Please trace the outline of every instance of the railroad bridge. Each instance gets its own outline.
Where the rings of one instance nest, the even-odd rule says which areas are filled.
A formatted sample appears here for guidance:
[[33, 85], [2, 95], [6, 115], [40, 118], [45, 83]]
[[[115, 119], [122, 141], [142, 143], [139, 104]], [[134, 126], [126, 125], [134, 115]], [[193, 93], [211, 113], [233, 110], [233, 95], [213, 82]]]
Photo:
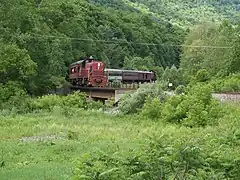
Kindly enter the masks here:
[[104, 100], [114, 99], [115, 103], [117, 103], [122, 95], [128, 92], [134, 92], [138, 89], [134, 87], [128, 88], [116, 88], [108, 87], [104, 88], [94, 87], [87, 87], [71, 86], [71, 90], [75, 91], [80, 90], [78, 91], [86, 93], [88, 97], [96, 100], [106, 101]]
[[[100, 100], [104, 102], [105, 100], [114, 99], [115, 103], [116, 104], [119, 100], [123, 94], [130, 92], [134, 92], [139, 88], [137, 87], [114, 88], [110, 87], [101, 88], [97, 87], [85, 87], [71, 86], [71, 90], [73, 91], [77, 91], [78, 90], [85, 93], [88, 97], [96, 100]], [[240, 93], [212, 93], [212, 97], [223, 102], [228, 102], [226, 101], [235, 102], [240, 102]], [[174, 93], [168, 92], [164, 92], [167, 94], [171, 96], [172, 95], [174, 95]]]

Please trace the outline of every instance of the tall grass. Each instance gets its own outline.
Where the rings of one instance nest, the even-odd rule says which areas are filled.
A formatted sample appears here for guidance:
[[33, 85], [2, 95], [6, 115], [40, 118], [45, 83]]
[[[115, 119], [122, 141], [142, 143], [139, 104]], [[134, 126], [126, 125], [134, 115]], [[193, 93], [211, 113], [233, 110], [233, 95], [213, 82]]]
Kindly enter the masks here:
[[34, 113], [30, 113], [22, 115], [10, 114], [0, 115], [0, 179], [72, 179], [83, 179], [87, 177], [91, 179], [137, 179], [174, 179], [172, 178], [181, 179], [185, 178], [190, 179], [207, 179], [212, 177], [214, 179], [237, 179], [239, 171], [239, 137], [240, 111], [239, 106], [234, 105], [222, 105], [228, 110], [223, 117], [219, 118], [218, 125], [202, 127], [190, 128], [176, 124], [168, 124], [161, 121], [153, 121], [133, 115], [107, 115], [101, 112], [79, 109], [66, 113], [64, 109], [59, 107], [54, 107], [52, 111], [44, 110]]

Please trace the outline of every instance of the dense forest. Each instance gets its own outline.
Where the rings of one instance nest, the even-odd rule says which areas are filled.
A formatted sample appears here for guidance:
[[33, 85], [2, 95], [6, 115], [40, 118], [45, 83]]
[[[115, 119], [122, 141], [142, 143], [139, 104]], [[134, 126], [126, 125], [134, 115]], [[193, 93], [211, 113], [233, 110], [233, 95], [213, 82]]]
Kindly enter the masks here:
[[237, 13], [240, 9], [239, 1], [229, 0], [222, 1], [214, 0], [208, 1], [210, 0], [126, 0], [125, 2], [134, 8], [157, 17], [157, 18], [171, 23], [183, 27], [188, 27], [193, 25], [202, 21], [220, 22], [224, 20], [229, 20], [233, 23], [239, 23], [239, 16]]
[[[149, 56], [154, 60], [154, 65], [166, 67], [174, 64], [179, 65], [180, 47], [167, 45], [180, 45], [183, 41], [183, 30], [171, 25], [167, 23], [154, 23], [149, 16], [141, 13], [122, 10], [117, 10], [113, 8], [106, 9], [83, 0], [79, 1], [71, 1], [61, 0], [36, 2], [32, 0], [5, 0], [1, 2], [0, 11], [0, 41], [1, 53], [0, 57], [2, 62], [0, 71], [1, 75], [0, 83], [5, 84], [10, 80], [20, 82], [30, 94], [39, 95], [45, 93], [50, 89], [61, 83], [67, 72], [68, 65], [82, 57], [93, 55], [95, 57], [105, 62], [109, 66], [113, 68], [119, 68], [123, 67], [125, 58], [131, 58], [137, 56], [144, 58]], [[12, 69], [18, 69], [13, 74]], [[154, 46], [150, 44], [160, 44]]]
[[[164, 69], [173, 68], [180, 68], [183, 75], [190, 77], [195, 75], [199, 69], [206, 68], [212, 76], [226, 76], [233, 72], [238, 71], [239, 65], [239, 55], [238, 51], [239, 43], [239, 27], [231, 25], [234, 18], [231, 14], [235, 14], [239, 6], [238, 2], [221, 1], [221, 3], [214, 2], [205, 4], [205, 1], [199, 1], [200, 6], [196, 7], [192, 1], [176, 1], [175, 6], [171, 5], [171, 1], [112, 1], [106, 0], [102, 1], [94, 0], [88, 1], [84, 0], [76, 1], [56, 0], [52, 1], [16, 0], [2, 0], [0, 7], [0, 58], [1, 62], [0, 69], [1, 80], [2, 92], [6, 92], [4, 99], [11, 96], [8, 89], [13, 84], [31, 95], [42, 95], [63, 84], [65, 80], [69, 64], [83, 57], [92, 55], [96, 58], [105, 62], [107, 67], [152, 70], [156, 70], [161, 77]], [[223, 23], [203, 23], [195, 28], [193, 26], [187, 29], [172, 22], [170, 14], [174, 15], [176, 20], [183, 22], [187, 21], [192, 23], [201, 22], [201, 16], [187, 10], [195, 8], [199, 12], [212, 12], [216, 14], [210, 17], [223, 17], [230, 20]], [[176, 81], [175, 76], [163, 75], [168, 80]], [[221, 48], [200, 48], [196, 46], [219, 46]], [[148, 7], [148, 11], [136, 7]], [[225, 9], [221, 16], [219, 9]], [[200, 10], [202, 6], [207, 7], [204, 11]], [[178, 79], [177, 87], [182, 80]], [[188, 15], [196, 20], [188, 19]], [[196, 60], [199, 64], [194, 66]], [[174, 9], [177, 5], [178, 10]], [[173, 12], [182, 14], [174, 14]]]

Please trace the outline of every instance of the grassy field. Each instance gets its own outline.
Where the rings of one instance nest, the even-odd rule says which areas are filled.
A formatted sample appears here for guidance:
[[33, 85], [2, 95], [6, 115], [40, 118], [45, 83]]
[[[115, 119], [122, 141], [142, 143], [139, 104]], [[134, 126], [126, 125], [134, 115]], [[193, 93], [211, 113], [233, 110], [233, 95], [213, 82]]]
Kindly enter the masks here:
[[1, 140], [0, 145], [0, 161], [3, 165], [0, 169], [0, 179], [24, 179], [69, 179], [72, 175], [72, 170], [76, 165], [74, 161], [84, 153], [97, 149], [105, 150], [111, 148], [118, 148], [122, 149], [137, 148], [144, 145], [145, 143], [146, 134], [150, 134], [156, 130], [156, 126], [152, 122], [144, 123], [138, 123], [136, 120], [132, 121], [123, 117], [114, 117], [100, 113], [93, 113], [81, 111], [77, 115], [70, 117], [62, 116], [60, 112], [56, 111], [52, 113], [42, 113], [13, 116], [0, 116], [0, 136]]
[[79, 111], [74, 114], [64, 115], [61, 109], [56, 108], [53, 112], [46, 112], [34, 113], [23, 115], [0, 115], [0, 179], [5, 180], [22, 179], [20, 180], [35, 179], [71, 179], [73, 175], [74, 170], [78, 164], [78, 158], [85, 153], [91, 152], [97, 149], [106, 152], [110, 152], [119, 151], [117, 152], [141, 151], [141, 148], [148, 146], [150, 137], [164, 137], [163, 141], [168, 145], [172, 147], [176, 147], [183, 144], [197, 144], [207, 153], [215, 152], [219, 156], [223, 156], [227, 153], [230, 160], [238, 158], [240, 151], [239, 147], [240, 143], [239, 137], [240, 133], [239, 129], [240, 121], [240, 111], [239, 106], [235, 106], [232, 113], [219, 120], [219, 126], [202, 128], [188, 128], [171, 124], [165, 125], [160, 122], [154, 122], [150, 120], [142, 119], [142, 120], [137, 117], [108, 115], [100, 112]]

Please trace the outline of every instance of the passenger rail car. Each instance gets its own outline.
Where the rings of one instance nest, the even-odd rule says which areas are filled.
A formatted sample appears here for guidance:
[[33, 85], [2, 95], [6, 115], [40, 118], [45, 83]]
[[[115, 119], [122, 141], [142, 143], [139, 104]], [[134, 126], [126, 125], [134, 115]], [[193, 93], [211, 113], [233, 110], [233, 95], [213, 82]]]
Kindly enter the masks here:
[[105, 74], [108, 79], [109, 82], [117, 81], [121, 81], [123, 84], [130, 83], [138, 83], [151, 82], [156, 81], [156, 76], [154, 72], [149, 71], [145, 71], [129, 70], [110, 69], [109, 69], [105, 69]]

